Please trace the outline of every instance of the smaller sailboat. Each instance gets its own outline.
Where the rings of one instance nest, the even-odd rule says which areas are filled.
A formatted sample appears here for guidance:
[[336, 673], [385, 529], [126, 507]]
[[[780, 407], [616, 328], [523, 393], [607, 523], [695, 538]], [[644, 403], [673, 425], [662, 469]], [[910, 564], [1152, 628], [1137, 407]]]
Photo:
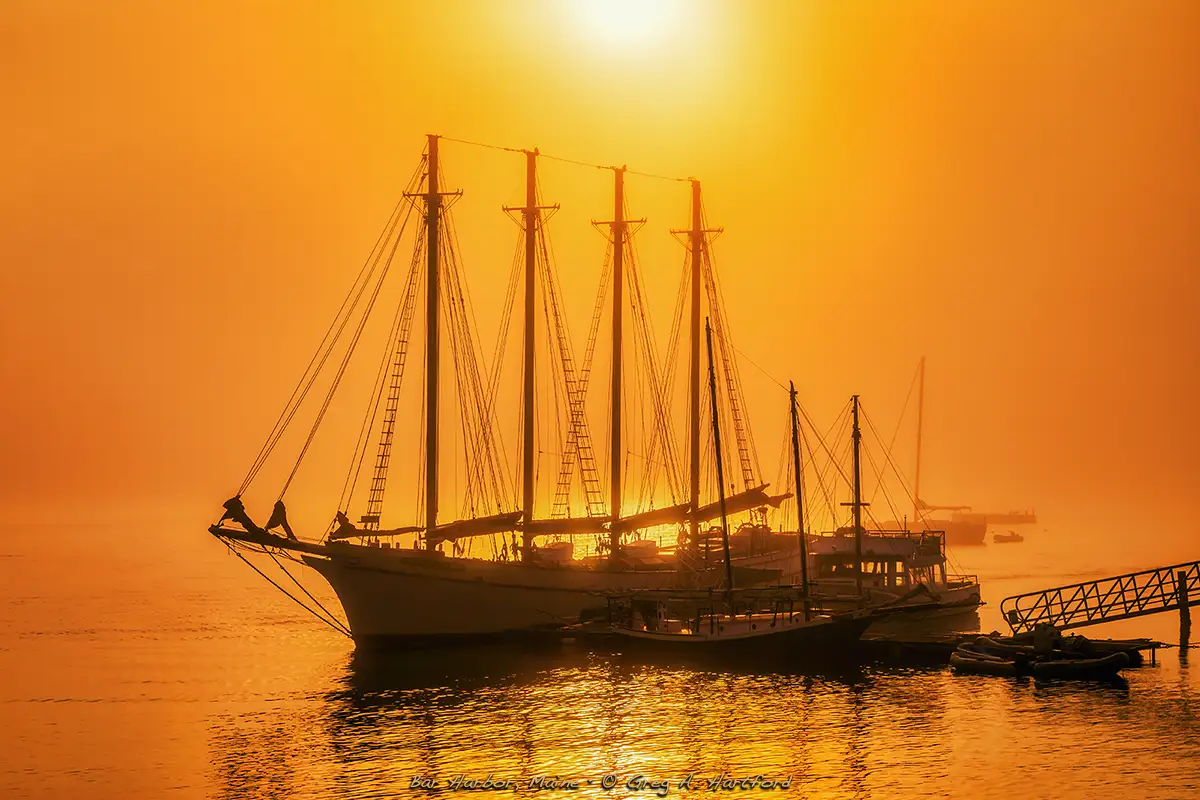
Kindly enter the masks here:
[[941, 531], [910, 531], [897, 523], [865, 523], [862, 510], [870, 505], [862, 499], [862, 429], [860, 425], [861, 406], [857, 395], [850, 400], [853, 502], [852, 524], [822, 535], [806, 536], [807, 568], [804, 578], [811, 592], [830, 611], [846, 611], [867, 607], [904, 611], [873, 623], [870, 633], [924, 632], [929, 624], [938, 629], [971, 623], [967, 620], [942, 618], [975, 615], [982, 599], [978, 578], [971, 575], [955, 575], [947, 573], [946, 534]]
[[[797, 658], [828, 657], [846, 653], [872, 624], [883, 617], [905, 610], [901, 608], [859, 608], [832, 615], [815, 606], [809, 593], [807, 565], [802, 562], [802, 577], [800, 585], [735, 590], [732, 573], [715, 371], [713, 364], [711, 325], [706, 325], [713, 432], [725, 573], [725, 587], [691, 592], [669, 591], [644, 591], [608, 596], [609, 635], [630, 646], [650, 647], [678, 654], [705, 654], [735, 656], [783, 655]], [[799, 454], [793, 389], [793, 454], [797, 462], [797, 502], [801, 504]], [[800, 553], [806, 549], [803, 524], [799, 532]], [[861, 503], [856, 506], [856, 521]]]
[[1019, 543], [1024, 541], [1024, 536], [1014, 531], [1011, 530], [1006, 533], [997, 533], [993, 534], [993, 542], [997, 544], [1010, 543]]

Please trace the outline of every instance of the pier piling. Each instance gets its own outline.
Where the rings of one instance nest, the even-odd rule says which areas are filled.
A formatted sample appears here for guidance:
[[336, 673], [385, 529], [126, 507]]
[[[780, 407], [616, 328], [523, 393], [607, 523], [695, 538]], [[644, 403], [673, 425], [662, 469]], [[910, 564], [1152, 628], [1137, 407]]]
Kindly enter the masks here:
[[1176, 586], [1180, 619], [1180, 660], [1186, 660], [1190, 636], [1190, 617], [1189, 596], [1186, 572], [1181, 570], [1176, 573]]

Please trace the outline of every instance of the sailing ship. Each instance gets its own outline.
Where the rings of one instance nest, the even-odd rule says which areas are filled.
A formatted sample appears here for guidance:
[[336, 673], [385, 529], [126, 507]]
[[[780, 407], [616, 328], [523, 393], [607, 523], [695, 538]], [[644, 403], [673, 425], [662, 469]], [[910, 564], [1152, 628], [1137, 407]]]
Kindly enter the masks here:
[[911, 613], [879, 620], [872, 627], [873, 632], [895, 631], [899, 627], [909, 631], [921, 629], [928, 620], [975, 612], [982, 602], [980, 585], [976, 575], [948, 575], [945, 532], [933, 530], [911, 532], [903, 528], [879, 526], [867, 530], [862, 519], [862, 487], [860, 406], [858, 395], [851, 398], [851, 414], [853, 511], [852, 526], [807, 539], [807, 548], [812, 560], [810, 586], [828, 608], [852, 608], [905, 609]]
[[[423, 159], [301, 381], [240, 488], [210, 532], [236, 550], [265, 551], [286, 571], [278, 553], [302, 562], [326, 579], [340, 600], [354, 640], [361, 644], [399, 644], [557, 629], [599, 610], [611, 592], [706, 586], [719, 581], [716, 565], [697, 565], [702, 525], [722, 513], [715, 503], [701, 504], [701, 418], [699, 325], [702, 289], [707, 291], [729, 389], [727, 414], [735, 427], [743, 488], [722, 503], [728, 514], [777, 505], [789, 495], [769, 496], [767, 484], [755, 478], [736, 368], [724, 328], [709, 243], [716, 231], [705, 226], [699, 181], [692, 180], [692, 225], [686, 232], [691, 331], [689, 401], [690, 480], [686, 497], [666, 506], [629, 512], [625, 507], [622, 410], [625, 280], [631, 277], [630, 306], [647, 364], [655, 429], [647, 461], [661, 460], [671, 468], [675, 461], [667, 407], [668, 384], [656, 362], [636, 273], [627, 270], [632, 232], [644, 221], [626, 217], [625, 167], [610, 167], [614, 177], [613, 219], [603, 224], [611, 243], [582, 368], [577, 371], [545, 238], [545, 223], [557, 207], [540, 204], [537, 176], [538, 150], [523, 151], [526, 162], [525, 206], [504, 209], [517, 216], [523, 232], [524, 314], [520, 507], [505, 488], [502, 446], [495, 431], [498, 358], [489, 375], [479, 362], [469, 300], [459, 268], [449, 207], [460, 194], [442, 185], [438, 135], [429, 135]], [[418, 236], [345, 487], [332, 523], [318, 543], [298, 538], [289, 524], [284, 498], [353, 355], [414, 209], [419, 209], [424, 234]], [[423, 518], [411, 525], [385, 529], [382, 514], [399, 412], [400, 391], [422, 280], [425, 287]], [[562, 377], [568, 420], [552, 514], [542, 519], [535, 514], [535, 293], [539, 276], [554, 347], [549, 352]], [[443, 522], [439, 517], [439, 424], [443, 313], [455, 364], [469, 482], [462, 518]], [[242, 498], [285, 433], [324, 367], [334, 363], [329, 390], [265, 527], [255, 524]], [[604, 503], [585, 410], [587, 387], [606, 285], [613, 295], [608, 503]], [[665, 525], [684, 526], [673, 559], [646, 558], [647, 540], [628, 541], [638, 530]], [[743, 585], [778, 582], [789, 553], [751, 563], [723, 564]], [[348, 511], [362, 472], [370, 472], [365, 511], [354, 523]], [[600, 536], [599, 557], [574, 559], [572, 537]], [[569, 500], [574, 474], [578, 473], [584, 514], [572, 517]], [[493, 543], [493, 558], [472, 557], [468, 543], [481, 537]], [[337, 628], [341, 624], [305, 590], [316, 607], [292, 597]], [[368, 463], [369, 439], [378, 432], [373, 469]], [[341, 363], [331, 357], [346, 332]], [[514, 269], [509, 300], [519, 281]]]

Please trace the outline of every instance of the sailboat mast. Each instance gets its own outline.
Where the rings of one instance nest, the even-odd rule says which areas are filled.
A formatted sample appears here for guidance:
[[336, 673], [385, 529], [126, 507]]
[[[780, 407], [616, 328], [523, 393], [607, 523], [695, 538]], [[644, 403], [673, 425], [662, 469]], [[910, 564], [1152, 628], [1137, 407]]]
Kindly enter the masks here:
[[625, 167], [613, 167], [615, 178], [614, 213], [612, 225], [613, 263], [613, 291], [611, 382], [610, 503], [611, 524], [610, 541], [610, 557], [617, 558], [620, 547], [620, 533], [616, 524], [621, 515], [622, 483], [622, 341], [624, 254], [626, 234], [626, 224], [624, 216], [624, 181]]
[[[705, 232], [703, 226], [700, 182], [692, 179], [692, 227], [690, 233], [691, 267], [690, 296], [691, 309], [690, 330], [689, 420], [690, 448], [690, 504], [693, 512], [700, 507], [700, 430], [701, 426], [700, 395], [700, 330], [703, 251], [705, 243]], [[700, 521], [693, 515], [690, 525], [690, 541], [693, 547], [698, 546]]]
[[862, 508], [861, 467], [860, 455], [861, 445], [861, 430], [859, 424], [859, 402], [858, 395], [853, 395], [852, 402], [853, 430], [852, 436], [853, 448], [853, 521], [855, 540], [855, 565], [856, 587], [857, 592], [861, 597], [863, 576], [862, 569], [862, 527], [861, 512]]
[[921, 519], [920, 512], [920, 477], [923, 419], [923, 400], [925, 376], [925, 357], [921, 356], [919, 367], [918, 411], [917, 428], [916, 461], [914, 481], [914, 496], [913, 519], [914, 525], [919, 524]]
[[[798, 521], [798, 535], [799, 541], [802, 587], [802, 597], [807, 601], [809, 594], [809, 582], [807, 558], [807, 548], [802, 487], [802, 467], [799, 442], [799, 428], [797, 408], [797, 393], [793, 384], [790, 380], [789, 384], [790, 404], [790, 412], [792, 431], [792, 442]], [[806, 620], [808, 613], [808, 607], [806, 601], [805, 608]]]
[[428, 183], [426, 199], [427, 260], [426, 411], [425, 441], [426, 455], [425, 473], [426, 527], [426, 548], [431, 548], [437, 524], [438, 498], [438, 433], [439, 299], [439, 221], [441, 201], [439, 186], [438, 136], [431, 133], [428, 137]]
[[535, 430], [534, 405], [535, 307], [536, 265], [536, 228], [538, 220], [536, 173], [538, 152], [536, 148], [532, 151], [526, 151], [526, 206], [524, 210], [525, 246], [524, 344], [523, 363], [523, 518], [524, 524], [522, 558], [529, 559], [532, 551], [533, 534], [531, 525], [534, 518], [534, 438]]
[[715, 367], [713, 359], [712, 336], [711, 327], [707, 319], [705, 325], [709, 370], [710, 392], [718, 489], [718, 494], [721, 517], [722, 538], [725, 562], [727, 603], [732, 603], [733, 578], [729, 540], [720, 434]]

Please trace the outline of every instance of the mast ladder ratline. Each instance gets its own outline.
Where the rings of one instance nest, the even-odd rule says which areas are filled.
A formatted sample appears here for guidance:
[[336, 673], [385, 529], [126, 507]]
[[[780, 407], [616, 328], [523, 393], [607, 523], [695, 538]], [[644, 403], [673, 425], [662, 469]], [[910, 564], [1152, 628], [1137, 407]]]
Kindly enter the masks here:
[[[573, 419], [578, 418], [585, 421], [584, 410], [598, 334], [612, 272], [611, 253], [606, 252], [603, 268], [587, 342], [576, 386], [580, 414], [576, 415], [573, 404], [569, 397], [569, 412]], [[576, 455], [584, 457], [579, 451], [579, 442], [575, 426], [570, 423], [561, 461], [552, 517], [566, 517], [569, 512], [569, 496]], [[589, 450], [587, 457], [590, 462], [590, 469], [599, 488], [599, 476], [589, 436]]]
[[543, 288], [558, 347], [558, 358], [567, 396], [569, 424], [555, 494], [552, 517], [564, 517], [568, 515], [570, 487], [574, 469], [574, 460], [578, 459], [587, 515], [591, 517], [603, 516], [604, 512], [603, 495], [586, 415], [586, 377], [582, 381], [575, 371], [573, 350], [559, 300], [559, 289], [552, 267], [543, 229], [537, 229]]
[[567, 395], [569, 420], [567, 437], [554, 503], [555, 516], [566, 516], [573, 465], [567, 459], [568, 454], [578, 457], [588, 516], [601, 516], [604, 512], [602, 491], [591, 438], [585, 412], [585, 403], [587, 387], [586, 377], [577, 376], [574, 364], [573, 349], [560, 302], [561, 291], [550, 258], [545, 235], [538, 237], [544, 288], [559, 350], [558, 356]]
[[1188, 606], [1200, 604], [1200, 560], [1075, 584], [1005, 598], [1001, 603], [1001, 610], [1005, 620], [1014, 633], [1030, 631], [1038, 624], [1048, 624], [1063, 630], [1175, 610], [1180, 607], [1180, 588], [1177, 581], [1178, 572], [1184, 573], [1184, 587]]
[[411, 265], [403, 299], [401, 318], [396, 337], [388, 390], [366, 510], [360, 521], [369, 530], [379, 530], [388, 470], [395, 429], [398, 406], [413, 321], [415, 317], [416, 296], [421, 272], [421, 261], [419, 254], [423, 248], [419, 242]]
[[752, 488], [757, 483], [750, 454], [751, 446], [742, 404], [738, 376], [730, 355], [725, 331], [724, 316], [719, 299], [713, 267], [706, 248], [704, 262], [704, 278], [709, 299], [713, 331], [719, 347], [722, 372], [726, 380], [730, 416], [733, 424], [743, 483], [746, 489]]

